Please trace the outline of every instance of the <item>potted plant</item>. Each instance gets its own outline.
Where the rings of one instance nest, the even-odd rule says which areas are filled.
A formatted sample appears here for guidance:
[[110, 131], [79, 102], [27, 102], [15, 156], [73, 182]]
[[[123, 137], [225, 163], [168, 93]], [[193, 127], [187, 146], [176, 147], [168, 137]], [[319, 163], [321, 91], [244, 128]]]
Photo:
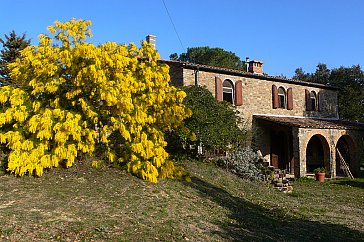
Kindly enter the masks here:
[[317, 167], [314, 171], [316, 180], [320, 182], [324, 182], [325, 177], [326, 173], [326, 169], [322, 167], [318, 168]]

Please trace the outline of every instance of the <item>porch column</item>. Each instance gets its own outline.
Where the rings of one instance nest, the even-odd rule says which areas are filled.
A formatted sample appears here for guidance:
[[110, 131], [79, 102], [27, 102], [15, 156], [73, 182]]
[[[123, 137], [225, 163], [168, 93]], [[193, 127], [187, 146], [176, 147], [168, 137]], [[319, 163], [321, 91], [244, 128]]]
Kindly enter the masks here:
[[302, 148], [300, 144], [300, 141], [299, 128], [295, 127], [292, 127], [292, 143], [294, 162], [294, 174], [296, 178], [302, 177], [305, 176], [306, 164], [304, 154], [302, 157], [302, 152], [300, 152]]
[[330, 160], [330, 176], [331, 178], [335, 178], [336, 176], [336, 145], [331, 145]]
[[329, 129], [329, 136], [327, 142], [328, 140], [329, 146], [329, 153], [330, 151], [329, 158], [329, 167], [328, 176], [329, 174], [331, 179], [332, 178], [336, 177], [336, 147], [335, 138], [337, 135], [337, 130], [333, 129]]

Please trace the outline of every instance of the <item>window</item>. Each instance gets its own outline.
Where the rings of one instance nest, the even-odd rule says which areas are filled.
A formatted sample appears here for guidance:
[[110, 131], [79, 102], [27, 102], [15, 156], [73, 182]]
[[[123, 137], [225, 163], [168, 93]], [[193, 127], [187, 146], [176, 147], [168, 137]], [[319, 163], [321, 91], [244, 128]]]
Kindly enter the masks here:
[[286, 107], [286, 93], [283, 87], [279, 87], [278, 92], [278, 108], [282, 108], [285, 109]]
[[321, 112], [322, 110], [322, 92], [318, 91], [320, 92], [311, 91], [306, 89], [305, 91], [306, 101], [306, 111], [316, 111]]
[[234, 97], [233, 93], [234, 93], [233, 83], [229, 80], [228, 79], [223, 82], [223, 100], [231, 103], [232, 105], [233, 103]]
[[291, 87], [287, 89], [287, 92], [284, 87], [279, 87], [278, 89], [276, 85], [272, 85], [272, 99], [273, 109], [281, 108], [282, 109], [293, 110], [293, 91]]
[[315, 92], [313, 91], [311, 91], [310, 94], [310, 101], [309, 105], [311, 106], [311, 111], [317, 111], [317, 96]]

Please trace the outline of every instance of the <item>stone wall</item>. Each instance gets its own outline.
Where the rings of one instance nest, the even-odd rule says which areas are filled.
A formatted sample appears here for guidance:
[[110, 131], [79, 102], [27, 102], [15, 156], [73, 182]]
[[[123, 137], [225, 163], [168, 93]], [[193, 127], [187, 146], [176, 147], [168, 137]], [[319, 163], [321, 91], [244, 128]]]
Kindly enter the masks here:
[[363, 142], [362, 138], [364, 134], [362, 131], [354, 130], [332, 129], [316, 129], [300, 128], [296, 128], [295, 132], [297, 137], [293, 142], [293, 146], [297, 148], [293, 149], [299, 152], [294, 153], [294, 157], [295, 161], [299, 161], [299, 164], [296, 164], [298, 170], [295, 175], [301, 177], [306, 175], [306, 152], [308, 143], [313, 136], [316, 135], [319, 137], [324, 147], [326, 168], [330, 173], [330, 177], [336, 177], [336, 162], [335, 162], [338, 157], [336, 157], [336, 149], [338, 142], [341, 137], [345, 137], [349, 144], [351, 151], [351, 157], [350, 168], [351, 172], [355, 175], [359, 172], [360, 168], [360, 158], [363, 157], [362, 146], [363, 148]]
[[[242, 90], [243, 102], [242, 106], [237, 107], [244, 119], [251, 124], [252, 116], [253, 114], [299, 116], [314, 117], [338, 118], [337, 101], [337, 94], [336, 90], [317, 87], [313, 85], [303, 85], [299, 83], [290, 81], [272, 80], [264, 79], [264, 77], [245, 77], [234, 75], [222, 74], [200, 70], [198, 73], [198, 79], [197, 81], [200, 86], [206, 86], [209, 91], [215, 96], [215, 77], [219, 77], [222, 81], [228, 79], [234, 83], [239, 80], [243, 80], [243, 88]], [[282, 87], [286, 90], [291, 87], [293, 91], [293, 109], [291, 110], [277, 108], [279, 109], [273, 109], [272, 104], [272, 85], [276, 85], [278, 88]], [[305, 102], [305, 90], [313, 91], [322, 93], [322, 98], [320, 99], [321, 107], [320, 111], [306, 111]], [[183, 85], [195, 85], [196, 81], [196, 70], [188, 69], [183, 69]]]
[[169, 68], [169, 72], [171, 79], [171, 84], [178, 87], [182, 87], [184, 85], [183, 74], [183, 69], [181, 68], [177, 65], [171, 65], [170, 63]]
[[320, 138], [324, 151], [324, 163], [330, 177], [336, 177], [336, 160], [339, 159], [336, 155], [336, 150], [338, 142], [341, 137], [344, 137], [348, 143], [350, 151], [350, 161], [349, 163], [350, 169], [354, 176], [358, 174], [360, 169], [360, 160], [363, 156], [363, 138], [364, 132], [357, 130], [331, 129], [317, 129], [294, 127], [289, 127], [276, 124], [266, 125], [268, 124], [259, 123], [256, 133], [255, 140], [255, 148], [261, 151], [263, 157], [272, 165], [270, 160], [271, 150], [271, 143], [272, 141], [270, 136], [273, 130], [275, 132], [279, 132], [283, 131], [286, 135], [291, 133], [289, 140], [288, 151], [290, 148], [290, 144], [292, 141], [293, 164], [287, 172], [296, 176], [294, 177], [302, 177], [307, 175], [307, 168], [306, 153], [309, 141], [315, 135]]

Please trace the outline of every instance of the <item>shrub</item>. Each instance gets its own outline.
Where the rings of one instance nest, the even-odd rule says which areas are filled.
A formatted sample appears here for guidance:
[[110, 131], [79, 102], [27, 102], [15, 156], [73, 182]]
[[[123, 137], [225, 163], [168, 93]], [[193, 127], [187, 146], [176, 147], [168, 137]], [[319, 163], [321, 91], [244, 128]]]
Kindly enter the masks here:
[[202, 145], [206, 153], [214, 153], [215, 150], [226, 151], [234, 148], [246, 140], [247, 132], [241, 128], [242, 121], [238, 115], [237, 111], [230, 103], [224, 102], [218, 102], [207, 88], [199, 86], [186, 86], [181, 89], [188, 94], [184, 100], [184, 104], [192, 111], [192, 115], [184, 120], [184, 127], [182, 128], [168, 133], [169, 139], [168, 149], [175, 154], [178, 153], [188, 154], [195, 158], [198, 153], [198, 147]]
[[233, 152], [228, 156], [217, 159], [217, 165], [223, 167], [227, 169], [233, 173], [245, 179], [254, 180], [264, 180], [264, 175], [263, 173], [264, 167], [258, 156], [256, 152], [255, 152], [249, 147], [242, 147], [244, 148], [239, 148]]
[[320, 167], [315, 169], [314, 170], [315, 175], [317, 173], [326, 173], [326, 169], [324, 167]]
[[[169, 85], [169, 66], [158, 64], [159, 54], [145, 41], [139, 49], [134, 44], [122, 45], [110, 42], [97, 46], [86, 42], [87, 37], [91, 37], [90, 21], [72, 19], [64, 23], [56, 21], [54, 26], [48, 26], [51, 36], [40, 34], [39, 46], [30, 46], [21, 51], [21, 57], [9, 65], [12, 79], [24, 83], [20, 89], [10, 86], [0, 87], [0, 142], [9, 148], [8, 165], [7, 170], [17, 175], [32, 174], [41, 176], [45, 168], [57, 167], [60, 163], [69, 168], [80, 154], [98, 155], [103, 159], [121, 164], [127, 171], [145, 180], [156, 182], [158, 177], [174, 177], [183, 173], [168, 160], [168, 155], [164, 148], [166, 144], [164, 134], [167, 130], [178, 127], [189, 112], [182, 103], [186, 94]], [[95, 160], [94, 165], [99, 163]]]
[[315, 180], [309, 177], [308, 177], [304, 176], [306, 177], [301, 177], [295, 180], [295, 182], [302, 183], [308, 183], [316, 181]]

